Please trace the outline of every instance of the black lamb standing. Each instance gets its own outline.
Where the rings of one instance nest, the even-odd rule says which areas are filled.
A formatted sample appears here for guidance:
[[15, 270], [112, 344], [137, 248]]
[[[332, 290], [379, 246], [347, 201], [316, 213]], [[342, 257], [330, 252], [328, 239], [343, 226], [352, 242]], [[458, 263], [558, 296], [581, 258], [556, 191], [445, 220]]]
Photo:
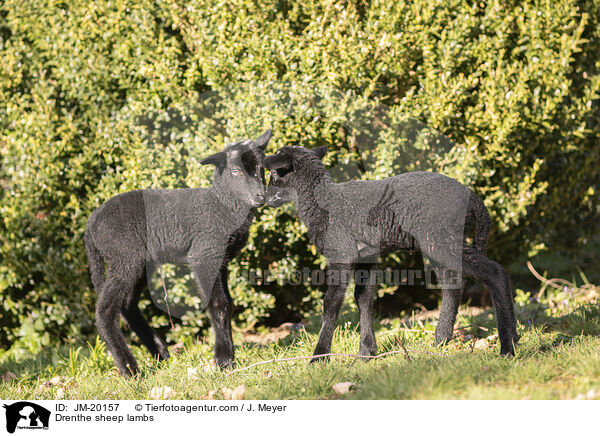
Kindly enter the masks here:
[[[360, 313], [360, 355], [371, 356], [377, 352], [372, 319], [372, 299], [377, 286], [375, 278], [378, 259], [380, 255], [399, 250], [419, 250], [429, 261], [442, 287], [442, 304], [435, 336], [437, 345], [451, 339], [463, 287], [463, 277], [472, 278], [489, 288], [496, 313], [502, 355], [514, 354], [514, 344], [517, 340], [512, 294], [507, 273], [499, 264], [487, 258], [485, 253], [490, 226], [489, 214], [482, 201], [469, 189], [455, 180], [437, 173], [427, 172], [411, 172], [380, 180], [334, 183], [321, 161], [327, 151], [326, 146], [312, 150], [297, 146], [281, 148], [276, 154], [265, 158], [265, 168], [272, 170], [267, 192], [267, 204], [276, 207], [288, 201], [295, 201], [299, 218], [307, 225], [310, 241], [328, 258], [328, 289], [324, 298], [322, 327], [314, 355], [329, 353], [338, 314], [348, 284], [354, 273], [356, 285], [354, 294]], [[466, 245], [467, 229], [474, 227], [473, 247]]]
[[232, 302], [227, 283], [228, 263], [246, 243], [255, 208], [263, 204], [265, 200], [264, 169], [264, 150], [272, 133], [270, 129], [255, 141], [246, 140], [230, 144], [222, 151], [205, 158], [200, 163], [215, 165], [212, 187], [208, 188], [184, 189], [148, 189], [131, 191], [113, 197], [93, 212], [88, 221], [84, 237], [92, 281], [98, 295], [96, 310], [96, 321], [99, 333], [112, 354], [119, 372], [127, 377], [139, 371], [136, 361], [127, 345], [118, 323], [120, 314], [152, 354], [160, 359], [167, 359], [169, 355], [166, 344], [148, 324], [138, 307], [139, 297], [156, 267], [165, 263], [189, 265], [195, 277], [203, 306], [208, 308], [215, 333], [215, 363], [222, 367], [232, 366], [234, 359], [234, 353], [230, 321]]

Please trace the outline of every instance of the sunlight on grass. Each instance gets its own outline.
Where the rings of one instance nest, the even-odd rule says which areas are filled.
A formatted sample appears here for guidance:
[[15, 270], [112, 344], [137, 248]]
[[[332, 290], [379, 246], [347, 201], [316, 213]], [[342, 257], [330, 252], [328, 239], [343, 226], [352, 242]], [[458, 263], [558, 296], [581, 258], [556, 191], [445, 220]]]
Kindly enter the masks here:
[[[212, 336], [205, 341], [188, 341], [181, 352], [173, 354], [167, 362], [157, 362], [141, 347], [132, 347], [143, 373], [128, 380], [119, 376], [103, 342], [98, 339], [93, 343], [78, 347], [46, 350], [35, 355], [6, 352], [0, 357], [0, 398], [20, 399], [146, 399], [150, 398], [203, 399], [239, 398], [256, 399], [559, 399], [600, 397], [600, 308], [595, 287], [587, 286], [585, 291], [547, 287], [534, 296], [518, 289], [515, 303], [520, 339], [515, 358], [501, 358], [493, 311], [463, 308], [457, 319], [455, 338], [444, 347], [434, 347], [433, 340], [437, 313], [422, 313], [402, 318], [380, 320], [377, 325], [378, 353], [401, 350], [401, 343], [408, 351], [365, 362], [350, 358], [331, 358], [329, 362], [312, 364], [305, 360], [266, 363], [231, 374], [212, 365]], [[318, 324], [291, 329], [266, 345], [258, 342], [244, 341], [241, 332], [235, 335], [237, 369], [263, 361], [311, 355], [318, 336]], [[354, 317], [348, 317], [339, 323], [334, 336], [332, 353], [357, 353], [359, 338], [358, 326]], [[331, 387], [340, 382], [353, 383], [348, 394], [337, 394]]]

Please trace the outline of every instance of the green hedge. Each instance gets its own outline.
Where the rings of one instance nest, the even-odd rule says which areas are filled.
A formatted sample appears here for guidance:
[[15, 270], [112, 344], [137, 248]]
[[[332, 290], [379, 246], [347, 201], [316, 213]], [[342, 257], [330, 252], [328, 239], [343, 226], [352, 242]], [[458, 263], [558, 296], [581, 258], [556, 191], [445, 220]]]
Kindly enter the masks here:
[[[597, 223], [599, 178], [600, 4], [599, 0], [542, 2], [390, 1], [204, 1], [52, 1], [5, 0], [0, 7], [0, 180], [2, 187], [0, 202], [0, 343], [34, 349], [61, 341], [76, 342], [95, 334], [92, 315], [95, 297], [89, 281], [82, 237], [87, 217], [95, 207], [119, 192], [146, 187], [206, 186], [211, 171], [198, 165], [198, 158], [221, 147], [226, 142], [259, 134], [266, 126], [275, 128], [270, 152], [285, 144], [329, 145], [334, 152], [326, 160], [331, 167], [350, 168], [366, 161], [362, 178], [374, 178], [416, 168], [440, 170], [469, 184], [484, 198], [495, 223], [490, 243], [491, 255], [504, 262], [545, 250], [552, 252], [583, 246]], [[249, 245], [231, 266], [231, 284], [236, 304], [236, 322], [241, 325], [298, 319], [318, 310], [320, 291], [315, 285], [291, 286], [280, 279], [305, 266], [323, 265], [289, 205], [279, 210], [264, 209], [252, 229]], [[197, 306], [197, 302], [184, 294], [192, 279], [182, 269], [164, 268], [173, 301]], [[207, 325], [203, 314], [191, 310], [170, 333], [171, 341], [196, 333]], [[254, 267], [279, 274], [280, 280], [252, 288], [241, 272]], [[168, 326], [165, 313], [149, 308], [155, 326]]]

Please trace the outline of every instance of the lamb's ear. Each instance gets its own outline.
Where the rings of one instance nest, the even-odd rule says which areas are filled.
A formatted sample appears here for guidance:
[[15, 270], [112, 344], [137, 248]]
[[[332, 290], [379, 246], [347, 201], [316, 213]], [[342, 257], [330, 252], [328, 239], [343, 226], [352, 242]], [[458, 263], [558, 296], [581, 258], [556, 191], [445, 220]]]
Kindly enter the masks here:
[[254, 140], [254, 145], [263, 150], [264, 150], [272, 135], [272, 131], [273, 130], [269, 129], [268, 130], [255, 141]]
[[222, 151], [209, 156], [205, 158], [200, 161], [200, 164], [204, 165], [208, 165], [211, 164], [217, 166], [217, 167], [222, 166], [226, 163], [226, 153]]
[[291, 168], [293, 164], [291, 156], [284, 154], [275, 154], [277, 155], [266, 156], [264, 163], [265, 168], [270, 170], [274, 169], [287, 168]]
[[327, 146], [321, 146], [312, 150], [317, 156], [321, 161], [323, 158], [327, 153]]

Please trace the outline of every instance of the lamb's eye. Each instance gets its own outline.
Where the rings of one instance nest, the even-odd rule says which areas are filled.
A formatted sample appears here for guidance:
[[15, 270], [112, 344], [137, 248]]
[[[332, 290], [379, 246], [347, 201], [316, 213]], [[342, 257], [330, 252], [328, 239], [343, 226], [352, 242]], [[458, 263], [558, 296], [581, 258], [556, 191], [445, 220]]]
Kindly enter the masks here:
[[276, 173], [279, 178], [283, 178], [288, 175], [291, 171], [291, 168], [280, 168], [276, 170]]
[[236, 176], [241, 175], [241, 171], [238, 169], [234, 169], [236, 168], [232, 169], [231, 168], [231, 173]]

